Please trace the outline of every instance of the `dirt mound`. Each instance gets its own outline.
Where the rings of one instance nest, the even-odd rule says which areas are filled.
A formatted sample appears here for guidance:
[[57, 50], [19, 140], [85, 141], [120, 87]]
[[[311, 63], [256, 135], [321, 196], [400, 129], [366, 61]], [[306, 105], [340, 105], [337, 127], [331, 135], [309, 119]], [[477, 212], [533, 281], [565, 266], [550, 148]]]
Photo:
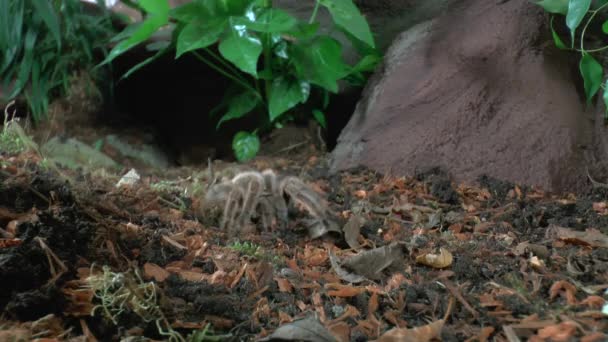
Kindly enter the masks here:
[[453, 3], [444, 16], [417, 26], [399, 36], [389, 50], [383, 67], [370, 82], [352, 118], [340, 137], [332, 158], [332, 168], [337, 171], [362, 164], [380, 171], [413, 175], [418, 170], [436, 166], [444, 168], [458, 181], [475, 181], [483, 174], [517, 183], [540, 186], [550, 190], [578, 190], [587, 183], [585, 168], [601, 158], [597, 144], [592, 142], [598, 134], [605, 133], [604, 129], [594, 130], [592, 121], [585, 111], [577, 85], [580, 81], [574, 65], [565, 54], [553, 46], [542, 10], [527, 2], [470, 0]]

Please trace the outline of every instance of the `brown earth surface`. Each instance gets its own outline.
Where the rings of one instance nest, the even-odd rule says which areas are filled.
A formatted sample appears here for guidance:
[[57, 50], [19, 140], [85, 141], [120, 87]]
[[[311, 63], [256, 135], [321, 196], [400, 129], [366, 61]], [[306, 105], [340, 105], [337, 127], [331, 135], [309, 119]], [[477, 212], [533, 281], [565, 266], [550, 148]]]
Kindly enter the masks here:
[[[484, 177], [479, 188], [452, 183], [441, 169], [431, 169], [410, 178], [386, 176], [362, 167], [330, 175], [324, 157], [308, 144], [289, 157], [261, 157], [247, 165], [253, 169], [273, 168], [281, 174], [298, 176], [326, 201], [333, 218], [345, 232], [311, 240], [306, 233], [307, 215], [292, 205], [286, 228], [263, 232], [258, 221], [253, 222], [259, 229], [231, 236], [218, 228], [219, 216], [198, 210], [209, 175], [204, 168], [177, 168], [161, 171], [141, 170], [142, 181], [134, 186], [116, 188], [117, 175], [50, 170], [40, 165], [38, 156], [32, 153], [0, 156], [0, 311], [0, 340], [44, 338], [49, 341], [117, 340], [128, 336], [154, 340], [169, 340], [157, 329], [156, 317], [165, 332], [171, 325], [175, 341], [209, 325], [208, 335], [236, 341], [257, 340], [264, 337], [314, 341], [488, 341], [514, 341], [514, 337], [530, 341], [602, 341], [607, 339], [608, 317], [602, 314], [608, 281], [608, 191], [600, 187], [586, 194], [553, 196], [534, 189]], [[102, 310], [112, 307], [109, 294], [124, 295], [123, 312]], [[106, 296], [99, 292], [100, 279], [106, 279]], [[228, 168], [215, 165], [221, 175]], [[142, 302], [155, 309], [145, 311]], [[143, 302], [151, 292], [156, 296]]]

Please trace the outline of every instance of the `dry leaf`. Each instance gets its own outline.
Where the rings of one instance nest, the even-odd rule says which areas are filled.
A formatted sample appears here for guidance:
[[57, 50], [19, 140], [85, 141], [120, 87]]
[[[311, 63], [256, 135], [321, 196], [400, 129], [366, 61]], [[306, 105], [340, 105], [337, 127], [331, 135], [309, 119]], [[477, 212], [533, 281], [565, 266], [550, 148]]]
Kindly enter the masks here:
[[1, 239], [0, 240], [0, 249], [5, 248], [16, 246], [20, 245], [22, 242], [23, 241], [17, 238], [3, 238]]
[[608, 236], [602, 234], [599, 230], [591, 228], [584, 231], [576, 231], [569, 228], [561, 227], [552, 224], [548, 229], [546, 235], [550, 238], [555, 238], [571, 244], [595, 247], [608, 248]]
[[429, 253], [417, 256], [416, 258], [416, 262], [421, 264], [435, 268], [443, 268], [447, 267], [451, 265], [453, 261], [453, 257], [451, 253], [447, 250], [443, 248], [440, 248], [440, 254], [431, 254]]
[[317, 342], [335, 342], [337, 341], [332, 335], [316, 318], [310, 316], [304, 319], [295, 321], [281, 326], [277, 329], [269, 336], [258, 341], [273, 341], [277, 340], [284, 341], [294, 341]]
[[566, 321], [561, 323], [543, 328], [538, 331], [537, 336], [543, 339], [549, 339], [554, 342], [564, 342], [569, 341], [572, 339], [576, 332], [577, 327], [576, 327], [575, 323]]
[[575, 295], [576, 291], [576, 287], [568, 282], [561, 280], [563, 281], [558, 281], [554, 283], [551, 287], [549, 291], [551, 300], [555, 299], [559, 294], [565, 296], [566, 300], [569, 305], [573, 305], [577, 303]]
[[335, 322], [328, 325], [328, 329], [334, 337], [336, 337], [339, 342], [349, 342], [350, 340], [351, 328], [349, 324], [345, 322]]
[[382, 278], [382, 272], [388, 268], [399, 268], [403, 266], [405, 255], [405, 245], [398, 243], [392, 243], [389, 245], [362, 252], [347, 258], [341, 264], [335, 255], [330, 251], [330, 259], [333, 269], [340, 278], [351, 283], [358, 283], [368, 279], [372, 279], [377, 280]]
[[358, 241], [359, 234], [361, 229], [364, 225], [366, 221], [362, 216], [358, 215], [352, 215], [344, 226], [343, 230], [346, 242], [353, 249], [357, 250], [361, 247]]
[[148, 263], [144, 264], [144, 277], [147, 279], [153, 279], [158, 282], [162, 282], [166, 280], [167, 276], [168, 278], [170, 274], [168, 271], [157, 265], [152, 263]]
[[444, 320], [438, 320], [427, 325], [410, 329], [404, 328], [393, 328], [382, 335], [376, 342], [423, 342], [430, 341], [441, 336], [441, 332], [444, 325]]
[[326, 283], [325, 288], [328, 296], [337, 297], [354, 297], [366, 291], [366, 289], [361, 287], [356, 287], [348, 285], [344, 285], [335, 283], [327, 284]]

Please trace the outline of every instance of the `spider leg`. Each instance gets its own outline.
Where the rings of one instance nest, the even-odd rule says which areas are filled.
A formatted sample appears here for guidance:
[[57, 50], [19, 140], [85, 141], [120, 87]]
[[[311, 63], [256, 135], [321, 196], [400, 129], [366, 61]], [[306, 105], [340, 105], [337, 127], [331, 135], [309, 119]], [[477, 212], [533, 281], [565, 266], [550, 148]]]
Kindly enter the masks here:
[[234, 231], [236, 218], [241, 208], [240, 206], [243, 195], [242, 190], [236, 187], [235, 186], [230, 193], [226, 201], [223, 215], [222, 220], [220, 227], [222, 230], [226, 230], [231, 235], [233, 229]]
[[264, 197], [260, 199], [258, 206], [261, 220], [264, 231], [270, 231], [273, 226], [273, 220], [275, 217], [274, 208], [273, 204], [269, 199]]
[[287, 204], [283, 196], [284, 194], [282, 189], [279, 183], [279, 179], [274, 171], [270, 169], [266, 169], [261, 173], [264, 178], [266, 189], [269, 193], [268, 194], [269, 201], [272, 206], [273, 214], [278, 220], [278, 224], [282, 227], [287, 223], [288, 217], [288, 211]]
[[282, 191], [289, 196], [291, 200], [302, 206], [311, 216], [321, 220], [327, 216], [327, 209], [319, 195], [307, 186], [303, 181], [296, 177], [291, 176], [285, 178], [281, 183], [281, 187]]
[[251, 219], [254, 214], [264, 190], [264, 178], [259, 172], [245, 172], [236, 176], [232, 181], [236, 186], [244, 190], [243, 203], [238, 220], [238, 224], [243, 226], [250, 223]]

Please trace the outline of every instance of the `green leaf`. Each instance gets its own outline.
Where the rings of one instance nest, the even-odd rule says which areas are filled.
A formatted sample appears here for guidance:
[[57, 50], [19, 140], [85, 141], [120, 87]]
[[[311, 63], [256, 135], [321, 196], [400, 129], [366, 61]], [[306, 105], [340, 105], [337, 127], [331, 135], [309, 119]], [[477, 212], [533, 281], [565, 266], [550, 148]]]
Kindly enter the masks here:
[[34, 52], [35, 44], [37, 40], [37, 34], [33, 28], [29, 28], [25, 36], [24, 49], [24, 56], [21, 63], [15, 84], [13, 89], [8, 97], [10, 99], [12, 99], [18, 95], [26, 85], [30, 79], [31, 72], [34, 65]]
[[603, 71], [602, 67], [591, 55], [587, 53], [583, 53], [580, 63], [579, 68], [584, 81], [584, 86], [587, 102], [589, 103], [592, 98], [597, 92], [601, 86], [603, 75]]
[[364, 42], [371, 47], [375, 47], [375, 42], [368, 24], [366, 20], [352, 1], [353, 0], [318, 0], [320, 4], [326, 7], [329, 11], [336, 25], [350, 33], [358, 39]]
[[606, 34], [608, 34], [608, 20], [606, 21], [602, 24], [602, 31]]
[[62, 48], [61, 47], [61, 36], [59, 20], [56, 13], [51, 1], [45, 0], [31, 0], [32, 5], [35, 7], [35, 13], [40, 16], [51, 33], [53, 37], [57, 44], [58, 49]]
[[605, 118], [608, 117], [608, 79], [604, 85], [603, 98], [603, 99], [605, 106]]
[[556, 14], [560, 14], [565, 15], [568, 13], [568, 8], [569, 0], [541, 0], [543, 1], [536, 2], [536, 4], [542, 7], [548, 12]]
[[170, 13], [171, 17], [183, 23], [188, 23], [196, 20], [203, 22], [214, 19], [218, 20], [222, 19], [226, 20], [231, 16], [243, 16], [251, 5], [252, 0], [195, 0], [175, 8]]
[[252, 111], [259, 104], [259, 100], [256, 94], [251, 92], [245, 92], [231, 98], [228, 104], [228, 110], [222, 117], [219, 121], [216, 127], [217, 130], [222, 123], [226, 121], [240, 118]]
[[286, 34], [294, 39], [299, 40], [305, 40], [314, 38], [317, 33], [319, 29], [320, 25], [319, 23], [311, 23], [299, 22], [299, 23], [286, 33]]
[[591, 5], [592, 0], [569, 0], [568, 7], [568, 11], [566, 17], [566, 23], [571, 33], [572, 46], [574, 43], [574, 38], [575, 32], [577, 28], [580, 24], [584, 17], [587, 13]]
[[323, 129], [327, 129], [327, 126], [325, 114], [321, 111], [316, 109], [312, 111], [313, 116], [315, 119]]
[[550, 26], [553, 38], [555, 44], [559, 49], [568, 50], [568, 48], [565, 44], [561, 39], [553, 27], [553, 23], [554, 17], [552, 17], [550, 22]]
[[227, 20], [220, 17], [220, 19], [212, 19], [204, 22], [194, 21], [186, 25], [177, 38], [177, 46], [175, 54], [175, 58], [178, 58], [185, 53], [191, 51], [204, 48], [215, 43], [220, 37], [226, 28]]
[[233, 150], [238, 161], [242, 162], [247, 161], [255, 157], [258, 152], [260, 148], [260, 140], [256, 134], [243, 131], [239, 131], [233, 138], [232, 146]]
[[249, 34], [243, 26], [234, 24], [232, 20], [229, 22], [231, 22], [227, 38], [222, 40], [219, 45], [219, 50], [223, 57], [231, 62], [241, 70], [254, 76], [257, 77], [257, 70], [258, 60], [263, 50], [261, 40], [258, 38]]
[[293, 44], [291, 54], [296, 71], [298, 77], [311, 83], [315, 84], [335, 93], [338, 91], [338, 86], [337, 81], [347, 76], [351, 68], [342, 60], [342, 47], [340, 43], [331, 37], [325, 36], [320, 36], [314, 40]]
[[276, 8], [264, 8], [255, 15], [253, 11], [249, 11], [247, 15], [245, 16], [235, 18], [235, 23], [241, 25], [245, 25], [248, 29], [259, 32], [270, 33], [281, 33], [290, 30], [295, 27], [298, 22], [296, 18], [284, 11]]
[[275, 121], [281, 114], [294, 107], [298, 104], [306, 100], [308, 96], [310, 87], [306, 92], [306, 86], [296, 80], [284, 77], [279, 77], [274, 79], [271, 85], [268, 103], [268, 110], [269, 118], [271, 122]]
[[376, 68], [378, 64], [382, 61], [382, 57], [378, 55], [374, 54], [372, 55], [367, 55], [362, 58], [352, 69], [351, 72], [373, 72]]
[[113, 48], [101, 65], [109, 63], [111, 61], [128, 50], [150, 38], [157, 30], [168, 23], [169, 15], [169, 7], [168, 0], [140, 0], [138, 5], [147, 12], [148, 16], [143, 22], [133, 25], [137, 25], [135, 29], [128, 27], [124, 30], [129, 30], [131, 33], [128, 38], [122, 41]]
[[163, 49], [159, 50], [153, 55], [147, 58], [146, 59], [130, 68], [125, 74], [121, 76], [120, 81], [129, 77], [135, 72], [141, 69], [161, 57], [170, 50], [170, 46], [168, 46]]

